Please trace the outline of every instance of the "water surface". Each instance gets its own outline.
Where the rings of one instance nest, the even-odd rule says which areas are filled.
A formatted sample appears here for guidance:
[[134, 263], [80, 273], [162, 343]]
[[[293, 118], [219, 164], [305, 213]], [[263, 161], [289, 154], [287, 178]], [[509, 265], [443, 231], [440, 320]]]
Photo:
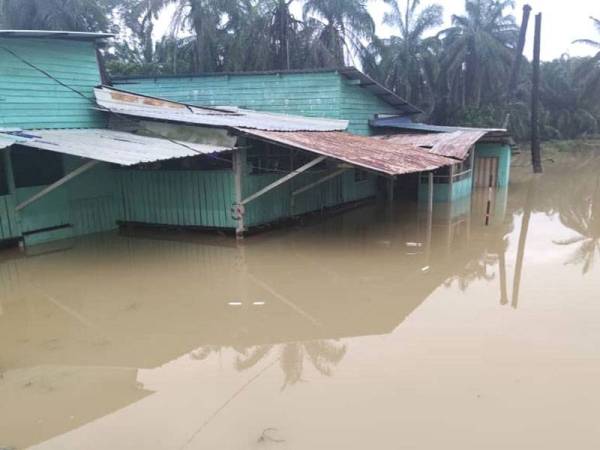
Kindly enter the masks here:
[[251, 237], [240, 246], [225, 237], [167, 233], [108, 234], [34, 248], [27, 253], [0, 252], [0, 448], [71, 449], [303, 449], [478, 449], [600, 449], [600, 265], [594, 263], [600, 256], [600, 153], [565, 154], [546, 164], [545, 176], [534, 180], [522, 160], [516, 160], [509, 191], [477, 192], [473, 199], [436, 209], [432, 218], [415, 205], [398, 203], [392, 211], [372, 205], [324, 219]]

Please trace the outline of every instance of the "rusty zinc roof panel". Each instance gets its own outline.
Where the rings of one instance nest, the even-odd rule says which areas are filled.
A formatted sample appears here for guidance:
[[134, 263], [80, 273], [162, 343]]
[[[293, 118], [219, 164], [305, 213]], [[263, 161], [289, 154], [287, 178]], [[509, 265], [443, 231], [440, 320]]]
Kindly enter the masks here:
[[483, 129], [481, 130], [463, 130], [446, 133], [406, 134], [400, 134], [381, 136], [378, 138], [386, 142], [420, 147], [430, 153], [460, 160], [464, 160], [473, 146], [489, 132]]
[[239, 127], [264, 130], [279, 131], [324, 131], [345, 130], [348, 126], [348, 121], [343, 120], [316, 118], [254, 111], [232, 107], [204, 108], [154, 97], [146, 96], [126, 91], [104, 87], [95, 89], [96, 103], [104, 109], [117, 114], [203, 126], [213, 127], [234, 128]]
[[456, 163], [455, 160], [426, 152], [413, 145], [382, 141], [373, 137], [353, 135], [345, 132], [278, 132], [247, 129], [238, 129], [243, 133], [251, 137], [285, 146], [303, 150], [326, 156], [346, 162], [353, 165], [390, 175], [398, 175], [432, 170]]

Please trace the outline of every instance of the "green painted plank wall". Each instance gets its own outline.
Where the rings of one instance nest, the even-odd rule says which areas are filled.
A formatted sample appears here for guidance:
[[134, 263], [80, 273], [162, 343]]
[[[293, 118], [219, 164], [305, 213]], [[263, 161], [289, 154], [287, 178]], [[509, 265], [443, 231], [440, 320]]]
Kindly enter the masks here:
[[[0, 196], [0, 239], [20, 237], [22, 233], [37, 232], [26, 236], [25, 241], [28, 246], [49, 241], [116, 229], [118, 219], [122, 214], [122, 203], [120, 191], [115, 172], [106, 164], [101, 164], [48, 194], [19, 212], [15, 212], [15, 206], [46, 187], [42, 186], [18, 188], [14, 195]], [[66, 174], [84, 163], [80, 158], [64, 156], [61, 160]], [[65, 225], [69, 227], [58, 230], [40, 232], [36, 231]]]
[[124, 200], [122, 221], [154, 224], [230, 228], [235, 228], [235, 222], [231, 216], [231, 208], [235, 200], [233, 188], [234, 184], [232, 171], [164, 171], [118, 170]]
[[481, 143], [482, 144], [477, 144], [476, 149], [475, 157], [499, 157], [498, 165], [499, 163], [498, 174], [498, 186], [503, 187], [508, 186], [510, 179], [510, 168], [512, 155], [510, 146], [501, 144]]
[[124, 83], [115, 83], [118, 87], [143, 94], [160, 97], [202, 106], [236, 106], [254, 110], [320, 117], [339, 118], [340, 106], [340, 76], [334, 72], [326, 73], [273, 74], [261, 75], [224, 75], [146, 79], [131, 79]]
[[29, 66], [5, 50], [9, 49], [25, 60], [44, 70], [62, 82], [83, 93], [86, 97], [93, 99], [93, 87], [99, 85], [101, 81], [94, 43], [54, 39], [26, 39], [0, 38], [0, 127], [17, 127], [25, 129], [48, 128], [70, 128], [103, 127], [106, 123], [103, 115], [94, 109], [90, 102]]
[[342, 101], [341, 106], [340, 117], [350, 121], [348, 130], [354, 134], [369, 135], [373, 134], [369, 124], [369, 120], [373, 119], [375, 114], [394, 114], [398, 111], [387, 103], [367, 90], [356, 85], [354, 81], [348, 80], [342, 80], [341, 91], [341, 95]]
[[213, 75], [184, 77], [132, 78], [114, 83], [118, 87], [145, 95], [155, 96], [202, 106], [235, 106], [262, 111], [350, 120], [349, 132], [366, 135], [371, 133], [368, 122], [376, 113], [398, 113], [394, 108], [370, 92], [335, 72], [323, 73], [296, 73], [241, 75]]
[[15, 213], [14, 212], [15, 203], [13, 195], [4, 195], [0, 197], [0, 240], [15, 238], [21, 236], [21, 230]]
[[[318, 172], [299, 175], [290, 182], [279, 187], [246, 206], [245, 225], [249, 227], [261, 225], [291, 217], [372, 197], [376, 195], [376, 175], [369, 174], [366, 180], [357, 182], [354, 178], [354, 170], [348, 170], [347, 172], [312, 189], [296, 196], [292, 208], [291, 193], [295, 190], [317, 180], [326, 174], [322, 172]], [[265, 175], [247, 175], [244, 184], [244, 196], [249, 195], [280, 178], [281, 174], [267, 174]]]

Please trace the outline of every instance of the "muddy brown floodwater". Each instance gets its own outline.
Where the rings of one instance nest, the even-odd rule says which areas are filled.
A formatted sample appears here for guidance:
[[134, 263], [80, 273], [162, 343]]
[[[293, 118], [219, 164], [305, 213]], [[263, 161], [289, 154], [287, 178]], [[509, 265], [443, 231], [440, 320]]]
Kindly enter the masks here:
[[600, 153], [562, 154], [537, 181], [516, 160], [510, 189], [493, 193], [489, 226], [484, 223], [488, 192], [477, 192], [473, 199], [436, 209], [431, 221], [415, 205], [397, 204], [392, 212], [371, 205], [312, 223], [253, 236], [237, 247], [229, 238], [161, 233], [107, 234], [30, 250], [27, 255], [5, 251], [0, 254], [0, 447], [68, 450], [291, 449], [306, 450], [425, 449], [478, 450], [487, 449], [600, 449], [600, 264], [593, 264], [600, 256]]

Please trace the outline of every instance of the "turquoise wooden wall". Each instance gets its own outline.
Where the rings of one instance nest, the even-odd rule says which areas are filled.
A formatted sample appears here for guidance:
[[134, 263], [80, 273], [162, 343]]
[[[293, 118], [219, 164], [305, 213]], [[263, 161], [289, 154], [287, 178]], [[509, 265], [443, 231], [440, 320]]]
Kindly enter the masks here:
[[15, 204], [13, 195], [0, 195], [0, 240], [15, 238], [21, 235], [21, 229], [14, 211]]
[[105, 121], [100, 112], [94, 110], [90, 102], [37, 71], [4, 50], [8, 48], [27, 61], [44, 70], [59, 80], [81, 92], [90, 99], [94, 98], [92, 89], [101, 83], [94, 42], [51, 39], [0, 38], [0, 127], [16, 127], [25, 129], [46, 128], [65, 128], [104, 127]]
[[[279, 187], [246, 206], [245, 226], [250, 227], [257, 226], [291, 217], [372, 197], [376, 195], [376, 176], [370, 173], [366, 180], [356, 182], [354, 178], [354, 170], [352, 169], [314, 188], [296, 196], [292, 202], [292, 192], [317, 180], [327, 174], [327, 172], [317, 172], [299, 175], [290, 182]], [[265, 175], [246, 175], [244, 186], [244, 196], [248, 196], [280, 178], [282, 174], [267, 174]]]
[[508, 186], [510, 179], [510, 168], [512, 155], [510, 146], [499, 144], [484, 143], [480, 144], [477, 144], [476, 151], [476, 157], [499, 157], [498, 182], [498, 186], [503, 187]]
[[398, 111], [380, 98], [374, 95], [369, 91], [356, 85], [354, 81], [347, 80], [343, 80], [341, 87], [341, 96], [342, 100], [341, 105], [340, 118], [351, 121], [347, 130], [355, 134], [369, 135], [373, 134], [368, 122], [373, 118], [375, 114], [397, 114]]
[[[510, 146], [501, 144], [485, 143], [478, 143], [475, 148], [475, 165], [477, 158], [488, 157], [499, 157], [498, 182], [498, 187], [504, 187], [508, 186], [510, 178], [511, 151]], [[456, 200], [470, 196], [472, 192], [473, 184], [473, 176], [457, 182], [453, 183], [452, 196], [450, 192], [450, 184], [434, 184], [434, 202], [441, 203]], [[423, 184], [419, 183], [418, 197], [420, 202], [425, 202], [428, 198], [428, 184]]]
[[[122, 201], [118, 181], [114, 173], [107, 164], [101, 164], [48, 194], [19, 212], [15, 212], [15, 206], [42, 190], [45, 186], [17, 188], [14, 194], [0, 196], [0, 239], [18, 238], [25, 234], [24, 240], [27, 245], [31, 245], [60, 239], [116, 229], [118, 218], [122, 216]], [[64, 156], [62, 160], [65, 172], [69, 172], [83, 164], [82, 159]], [[40, 232], [36, 231], [65, 225], [70, 225], [62, 229]]]
[[116, 170], [123, 193], [123, 214], [119, 219], [123, 221], [155, 224], [208, 227], [213, 228], [235, 228], [236, 223], [231, 216], [231, 208], [235, 200], [233, 172], [224, 170], [218, 171], [168, 171]]
[[249, 74], [223, 75], [209, 75], [185, 77], [135, 78], [115, 82], [115, 86], [142, 94], [160, 97], [201, 106], [235, 106], [262, 111], [350, 120], [349, 131], [358, 134], [370, 134], [368, 122], [376, 113], [397, 113], [395, 109], [365, 89], [335, 72], [313, 73]]

